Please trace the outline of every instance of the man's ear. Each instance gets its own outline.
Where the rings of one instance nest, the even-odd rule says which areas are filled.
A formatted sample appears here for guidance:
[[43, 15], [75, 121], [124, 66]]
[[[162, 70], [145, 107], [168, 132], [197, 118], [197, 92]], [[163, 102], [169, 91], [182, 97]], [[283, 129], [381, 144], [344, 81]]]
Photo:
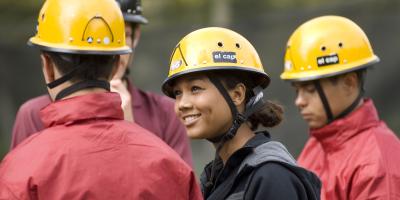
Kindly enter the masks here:
[[229, 92], [230, 95], [232, 100], [236, 106], [240, 106], [241, 104], [245, 104], [246, 90], [246, 86], [242, 83], [240, 83], [236, 85], [235, 88], [231, 89]]
[[359, 86], [358, 77], [356, 73], [354, 72], [353, 72], [345, 74], [342, 78], [343, 80], [343, 86], [346, 92], [350, 94], [351, 93], [358, 90]]
[[120, 59], [120, 55], [116, 55], [114, 59], [116, 59], [113, 62], [113, 66], [110, 76], [109, 75], [108, 81], [110, 81], [118, 71], [120, 67], [121, 68], [125, 67], [119, 64], [120, 62], [119, 63]]
[[54, 68], [55, 66], [49, 55], [45, 53], [41, 53], [40, 58], [41, 58], [42, 66], [42, 70], [46, 83], [47, 84], [54, 81], [55, 79], [55, 75]]

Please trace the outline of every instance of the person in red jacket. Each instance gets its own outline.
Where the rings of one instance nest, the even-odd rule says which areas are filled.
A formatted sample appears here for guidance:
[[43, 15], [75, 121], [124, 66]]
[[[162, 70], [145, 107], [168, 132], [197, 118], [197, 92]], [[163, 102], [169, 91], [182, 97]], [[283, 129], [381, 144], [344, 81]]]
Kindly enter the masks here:
[[125, 33], [123, 17], [117, 3], [113, 0], [47, 0], [40, 11], [38, 19], [37, 34], [29, 40], [29, 44], [41, 49], [42, 70], [52, 102], [40, 111], [41, 119], [45, 128], [41, 132], [31, 135], [8, 154], [0, 164], [0, 199], [94, 199], [98, 200], [105, 199], [173, 199], [191, 200], [203, 199], [191, 168], [180, 158], [177, 153], [156, 136], [135, 123], [124, 120], [124, 114], [121, 108], [121, 99], [119, 93], [107, 92], [111, 89], [109, 81], [117, 71], [120, 55], [132, 52], [130, 47], [125, 44]]
[[300, 165], [315, 172], [322, 179], [322, 199], [339, 199], [343, 200], [368, 199], [382, 199], [389, 200], [400, 199], [400, 163], [398, 157], [400, 153], [400, 142], [396, 135], [379, 119], [377, 111], [371, 99], [363, 97], [364, 91], [364, 80], [367, 68], [377, 63], [379, 59], [374, 53], [367, 37], [360, 27], [347, 18], [336, 16], [323, 16], [311, 20], [301, 25], [291, 36], [287, 45], [284, 71], [281, 75], [281, 79], [290, 81], [296, 92], [295, 103], [310, 129], [310, 137], [298, 159]]
[[[118, 92], [122, 98], [122, 105], [124, 109], [125, 120], [134, 121], [138, 124], [156, 135], [160, 138], [178, 153], [188, 164], [192, 166], [192, 158], [189, 140], [183, 125], [179, 121], [174, 113], [173, 106], [174, 104], [172, 99], [154, 93], [143, 91], [133, 85], [128, 76], [129, 70], [128, 66], [131, 65], [133, 58], [133, 53], [122, 55], [119, 61], [120, 66], [111, 83], [112, 91]], [[39, 111], [52, 102], [50, 98], [47, 94], [29, 100], [22, 105], [19, 110], [16, 117], [13, 129], [10, 149], [14, 148], [25, 139], [34, 133], [38, 132], [44, 128], [43, 122], [40, 120]], [[135, 50], [140, 38], [140, 25], [149, 22], [142, 14], [141, 0], [116, 0], [119, 4], [124, 17], [125, 22], [126, 44]]]

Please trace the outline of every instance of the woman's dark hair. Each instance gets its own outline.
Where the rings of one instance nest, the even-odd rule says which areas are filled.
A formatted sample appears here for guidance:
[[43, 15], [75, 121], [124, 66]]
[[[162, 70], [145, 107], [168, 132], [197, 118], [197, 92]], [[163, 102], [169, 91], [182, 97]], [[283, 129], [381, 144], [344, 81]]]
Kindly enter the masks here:
[[[252, 130], [256, 130], [260, 124], [265, 127], [272, 127], [276, 126], [282, 122], [283, 118], [283, 107], [271, 101], [267, 100], [261, 109], [257, 112], [253, 114], [248, 118], [248, 122], [250, 123], [250, 127]], [[250, 98], [254, 96], [252, 89], [256, 86], [254, 82], [254, 78], [249, 75], [249, 74], [232, 70], [228, 72], [224, 71], [218, 71], [211, 74], [218, 77], [222, 82], [228, 91], [235, 88], [237, 84], [242, 83], [246, 86], [246, 91], [245, 100], [246, 104]]]
[[112, 72], [114, 65], [117, 60], [118, 56], [112, 55], [91, 55], [73, 54], [53, 52], [44, 52], [42, 53], [49, 55], [51, 59], [55, 64], [58, 70], [64, 75], [68, 73], [76, 68], [78, 68], [73, 77], [71, 81], [91, 80], [108, 79]]

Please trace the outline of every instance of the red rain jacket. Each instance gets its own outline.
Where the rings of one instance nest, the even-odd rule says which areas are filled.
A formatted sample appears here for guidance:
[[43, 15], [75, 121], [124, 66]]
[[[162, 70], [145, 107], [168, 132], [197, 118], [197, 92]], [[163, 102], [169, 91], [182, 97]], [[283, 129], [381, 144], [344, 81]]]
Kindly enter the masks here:
[[311, 130], [311, 137], [306, 144], [298, 160], [299, 165], [311, 170], [319, 176], [322, 182], [321, 200], [362, 200], [373, 199], [396, 200], [400, 199], [400, 142], [396, 135], [388, 128], [384, 122], [379, 120], [378, 115], [372, 100], [366, 100], [362, 106], [345, 117], [334, 121], [330, 124], [319, 129]]
[[[188, 164], [192, 166], [192, 156], [188, 137], [187, 137], [185, 128], [176, 115], [174, 111], [174, 104], [171, 98], [150, 92], [145, 92], [133, 86], [128, 78], [128, 89], [132, 98], [132, 112], [134, 113], [135, 123], [148, 130], [159, 137], [179, 154]], [[14, 125], [12, 134], [11, 149], [15, 148], [20, 143], [34, 133], [41, 131], [44, 127], [39, 115], [39, 111], [52, 102], [48, 95], [43, 95], [29, 100], [21, 106], [17, 114]]]
[[49, 199], [53, 200], [68, 199], [74, 200], [83, 199], [109, 200], [114, 199], [122, 200], [129, 199], [202, 199], [201, 194], [191, 168], [169, 147], [157, 137], [135, 124], [123, 120], [123, 113], [120, 107], [121, 102], [118, 93], [98, 93], [74, 97], [52, 103], [41, 111], [42, 120], [46, 128], [42, 131], [29, 137], [5, 157], [0, 166], [0, 199]]

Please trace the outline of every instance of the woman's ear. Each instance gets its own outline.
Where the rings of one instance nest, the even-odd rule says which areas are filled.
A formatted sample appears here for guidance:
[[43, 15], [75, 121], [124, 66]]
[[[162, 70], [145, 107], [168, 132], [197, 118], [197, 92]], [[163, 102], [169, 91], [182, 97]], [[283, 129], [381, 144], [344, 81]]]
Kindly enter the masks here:
[[239, 105], [245, 104], [246, 90], [246, 86], [242, 83], [240, 83], [236, 85], [235, 88], [231, 89], [229, 92], [230, 95], [232, 100], [236, 106], [241, 106]]

